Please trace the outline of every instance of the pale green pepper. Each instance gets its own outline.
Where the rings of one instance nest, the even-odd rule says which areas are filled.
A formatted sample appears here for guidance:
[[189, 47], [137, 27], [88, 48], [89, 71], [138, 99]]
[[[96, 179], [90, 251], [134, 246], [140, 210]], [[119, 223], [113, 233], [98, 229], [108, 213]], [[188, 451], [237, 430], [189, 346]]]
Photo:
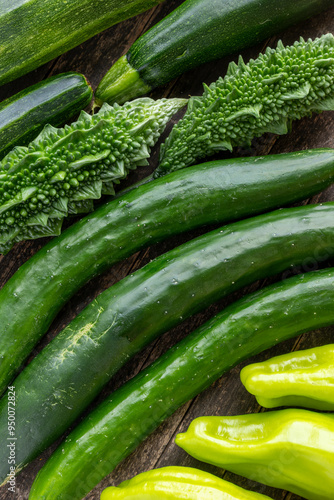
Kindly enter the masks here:
[[334, 344], [278, 356], [261, 363], [252, 364], [245, 367], [241, 372], [241, 381], [249, 392], [255, 396], [259, 404], [267, 408], [272, 408], [280, 406], [298, 406], [322, 410], [334, 411]]
[[118, 487], [109, 487], [102, 492], [101, 500], [170, 500], [174, 499], [195, 500], [270, 500], [268, 497], [258, 493], [248, 491], [213, 475], [197, 469], [186, 467], [175, 466], [157, 469], [142, 473], [127, 481], [122, 482]]
[[264, 484], [293, 492], [309, 500], [333, 500], [334, 496], [334, 415], [324, 414], [298, 409], [285, 410], [231, 417], [203, 417], [195, 419], [190, 425], [186, 433], [176, 435], [176, 443], [195, 458], [223, 468]]

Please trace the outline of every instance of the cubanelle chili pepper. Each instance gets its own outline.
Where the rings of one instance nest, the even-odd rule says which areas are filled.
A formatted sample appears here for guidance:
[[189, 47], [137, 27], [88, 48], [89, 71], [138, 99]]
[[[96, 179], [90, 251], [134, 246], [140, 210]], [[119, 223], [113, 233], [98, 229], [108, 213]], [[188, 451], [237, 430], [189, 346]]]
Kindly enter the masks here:
[[196, 500], [271, 500], [268, 496], [246, 490], [211, 474], [194, 468], [177, 466], [169, 466], [144, 472], [136, 476], [129, 480], [123, 482], [117, 487], [108, 487], [102, 493], [100, 500], [171, 500], [175, 499]]
[[334, 500], [334, 414], [322, 414], [302, 409], [289, 409], [264, 413], [230, 417], [201, 417], [194, 420], [190, 425], [186, 433], [178, 434], [175, 441], [182, 448], [195, 458], [226, 469], [230, 471], [261, 483], [293, 492], [309, 500]]
[[251, 364], [242, 369], [240, 376], [242, 383], [251, 394], [255, 395], [259, 404], [267, 408], [272, 408], [280, 406], [298, 406], [320, 410], [334, 411], [334, 344], [314, 348], [286, 354], [272, 358], [264, 362]]

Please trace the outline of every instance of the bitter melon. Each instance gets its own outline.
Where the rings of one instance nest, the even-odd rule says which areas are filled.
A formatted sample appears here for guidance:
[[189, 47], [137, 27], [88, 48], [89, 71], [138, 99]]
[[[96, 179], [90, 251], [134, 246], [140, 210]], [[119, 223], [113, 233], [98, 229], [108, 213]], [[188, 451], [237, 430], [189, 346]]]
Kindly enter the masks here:
[[265, 132], [283, 134], [288, 133], [291, 121], [316, 112], [334, 109], [334, 37], [329, 33], [319, 38], [306, 41], [302, 39], [287, 47], [279, 42], [276, 49], [269, 48], [255, 60], [251, 59], [247, 65], [240, 56], [238, 65], [232, 62], [229, 66], [226, 76], [208, 86], [204, 85], [204, 94], [200, 97], [191, 97], [186, 114], [173, 128], [165, 143], [161, 148], [160, 163], [153, 176], [158, 177], [175, 170], [189, 166], [199, 159], [222, 150], [231, 150], [236, 146], [249, 146], [253, 138], [261, 136]]
[[126, 176], [129, 170], [146, 164], [150, 149], [155, 143], [172, 115], [187, 102], [183, 99], [162, 99], [157, 101], [147, 98], [141, 98], [122, 106], [105, 104], [98, 113], [92, 116], [83, 111], [76, 122], [63, 128], [57, 128], [47, 125], [36, 139], [26, 147], [16, 147], [0, 162], [0, 253], [6, 253], [17, 241], [59, 234], [64, 216], [90, 211], [93, 207], [92, 200], [100, 198], [102, 194], [114, 194], [113, 185]]

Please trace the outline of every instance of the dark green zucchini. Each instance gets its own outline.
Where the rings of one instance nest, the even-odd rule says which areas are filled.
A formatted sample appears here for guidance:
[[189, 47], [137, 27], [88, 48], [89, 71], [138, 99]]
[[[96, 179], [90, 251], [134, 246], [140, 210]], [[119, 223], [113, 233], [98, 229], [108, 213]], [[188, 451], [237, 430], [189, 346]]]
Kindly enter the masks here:
[[84, 497], [102, 478], [108, 474], [127, 456], [164, 420], [183, 404], [198, 394], [238, 363], [278, 343], [296, 336], [301, 333], [316, 329], [334, 323], [334, 268], [292, 278], [252, 294], [231, 305], [171, 349], [159, 359], [111, 395], [82, 421], [61, 444], [38, 474], [28, 500], [59, 500], [67, 498], [78, 500]]
[[0, 2], [0, 45], [1, 49], [0, 68], [0, 86], [27, 73], [76, 46], [105, 29], [121, 21], [134, 16], [161, 2], [163, 0], [68, 0], [64, 1], [54, 0], [11, 0]]
[[16, 145], [24, 146], [34, 139], [47, 123], [55, 126], [59, 126], [68, 121], [89, 104], [92, 98], [92, 90], [83, 75], [76, 73], [65, 73], [47, 79], [28, 88], [0, 103], [0, 160]]
[[206, 224], [221, 223], [272, 209], [287, 203], [299, 200], [318, 192], [330, 185], [334, 178], [334, 150], [320, 149], [287, 154], [235, 159], [211, 162], [176, 172], [137, 189], [99, 208], [95, 212], [66, 230], [63, 234], [51, 241], [21, 267], [0, 291], [0, 388], [2, 393], [38, 341], [46, 332], [55, 316], [70, 297], [91, 278], [101, 273], [115, 263], [144, 247], [168, 237]]
[[[224, 296], [258, 279], [279, 273], [295, 265], [306, 265], [310, 259], [314, 262], [334, 256], [334, 202], [321, 205], [284, 209], [231, 224], [195, 239], [162, 255], [102, 293], [44, 348], [13, 382], [17, 401], [15, 432], [17, 438], [16, 455], [16, 466], [18, 471], [62, 434], [96, 396], [116, 371], [137, 352], [160, 335]], [[8, 430], [7, 399], [5, 394], [0, 403], [0, 441], [5, 442]], [[4, 446], [0, 452], [0, 477], [3, 482], [8, 476], [7, 450]]]
[[300, 22], [334, 5], [332, 0], [235, 0], [231, 1], [221, 0], [186, 0], [170, 14], [143, 35], [133, 44], [128, 53], [117, 61], [102, 80], [96, 91], [97, 102], [123, 102], [146, 93], [158, 86], [164, 84], [184, 72], [201, 64], [238, 51], [283, 30], [292, 24]]

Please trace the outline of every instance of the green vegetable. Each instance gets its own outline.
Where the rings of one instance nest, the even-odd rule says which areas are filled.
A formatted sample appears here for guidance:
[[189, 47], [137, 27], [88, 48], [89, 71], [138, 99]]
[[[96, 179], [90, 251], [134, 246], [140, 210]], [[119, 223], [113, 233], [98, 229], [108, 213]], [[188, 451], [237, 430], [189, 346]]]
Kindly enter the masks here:
[[76, 46], [100, 32], [115, 24], [138, 14], [161, 2], [162, 0], [70, 0], [63, 1], [54, 0], [6, 0], [1, 2], [0, 11], [0, 45], [1, 49], [0, 68], [0, 86], [27, 73]]
[[102, 80], [96, 91], [97, 102], [123, 102], [146, 93], [158, 86], [164, 84], [184, 72], [201, 64], [238, 51], [283, 30], [292, 24], [303, 20], [334, 5], [332, 0], [279, 0], [235, 0], [231, 1], [221, 0], [186, 0], [170, 14], [143, 35], [130, 47], [129, 51], [116, 62]]
[[326, 345], [324, 346], [278, 356], [262, 363], [253, 364], [246, 367], [241, 371], [241, 379], [246, 388], [250, 393], [255, 395], [259, 404], [267, 408], [273, 408], [279, 406], [300, 406], [313, 409], [334, 411], [334, 345]]
[[[162, 255], [131, 275], [118, 282], [100, 295], [77, 316], [21, 373], [13, 383], [20, 410], [16, 415], [16, 436], [21, 445], [16, 450], [17, 469], [21, 468], [64, 432], [101, 390], [111, 377], [128, 359], [161, 334], [222, 297], [257, 279], [278, 273], [292, 265], [304, 264], [315, 255], [321, 260], [334, 255], [334, 203], [328, 203], [321, 206], [309, 206], [282, 210], [225, 226], [193, 240]], [[0, 403], [0, 436], [6, 435], [7, 429], [6, 396]], [[8, 471], [5, 448], [0, 451], [0, 477], [2, 482], [6, 478]]]
[[176, 467], [166, 467], [142, 473], [122, 483], [117, 487], [110, 487], [104, 490], [101, 495], [101, 500], [129, 499], [134, 500], [169, 500], [181, 499], [192, 500], [268, 500], [269, 497], [253, 492], [249, 492], [244, 489], [206, 472], [194, 468], [174, 466]]
[[165, 99], [154, 101], [148, 98], [142, 98], [126, 104], [122, 107], [115, 105], [111, 107], [106, 103], [96, 115], [91, 116], [83, 111], [77, 122], [60, 129], [47, 125], [36, 139], [26, 147], [17, 147], [0, 162], [0, 252], [5, 253], [18, 241], [60, 234], [63, 218], [68, 215], [90, 211], [93, 207], [92, 200], [100, 198], [102, 194], [114, 194], [113, 184], [126, 176], [129, 170], [146, 164], [149, 156], [149, 148], [156, 142], [170, 117], [187, 101], [183, 99]]
[[298, 119], [313, 112], [334, 109], [334, 38], [330, 33], [314, 40], [295, 42], [293, 46], [285, 47], [280, 41], [276, 49], [269, 48], [255, 60], [251, 60], [247, 65], [240, 57], [238, 65], [231, 63], [224, 79], [220, 79], [206, 88], [202, 97], [191, 97], [186, 114], [173, 128], [161, 150], [160, 165], [154, 173], [155, 177], [187, 166], [199, 159], [222, 150], [231, 150], [235, 146], [249, 145], [252, 139], [268, 132], [283, 134], [288, 132], [291, 120]]
[[185, 403], [207, 387], [231, 368], [246, 359], [280, 342], [304, 332], [334, 323], [334, 311], [332, 306], [334, 299], [334, 268], [290, 278], [245, 297], [231, 305], [176, 345], [154, 363], [145, 369], [111, 395], [82, 421], [66, 438], [39, 473], [32, 488], [29, 500], [79, 499], [87, 494], [102, 478], [108, 474], [126, 457], [165, 419]]
[[304, 410], [290, 409], [267, 413], [251, 414], [233, 417], [201, 417], [194, 420], [190, 425], [186, 433], [176, 435], [175, 442], [197, 459], [213, 464], [265, 484], [290, 491], [310, 500], [332, 500], [334, 488], [334, 415], [321, 414]]
[[93, 91], [83, 75], [76, 73], [65, 73], [47, 79], [28, 88], [0, 103], [0, 160], [16, 145], [25, 145], [37, 135], [47, 123], [58, 127], [77, 114], [90, 103]]
[[70, 297], [91, 278], [101, 273], [115, 263], [144, 247], [168, 237], [206, 224], [221, 223], [271, 209], [312, 195], [330, 185], [334, 177], [334, 149], [318, 149], [287, 154], [217, 161], [204, 164], [170, 174], [98, 208], [93, 214], [68, 228], [63, 234], [48, 243], [22, 266], [0, 291], [0, 394], [5, 390], [37, 342], [47, 330], [55, 316]]

